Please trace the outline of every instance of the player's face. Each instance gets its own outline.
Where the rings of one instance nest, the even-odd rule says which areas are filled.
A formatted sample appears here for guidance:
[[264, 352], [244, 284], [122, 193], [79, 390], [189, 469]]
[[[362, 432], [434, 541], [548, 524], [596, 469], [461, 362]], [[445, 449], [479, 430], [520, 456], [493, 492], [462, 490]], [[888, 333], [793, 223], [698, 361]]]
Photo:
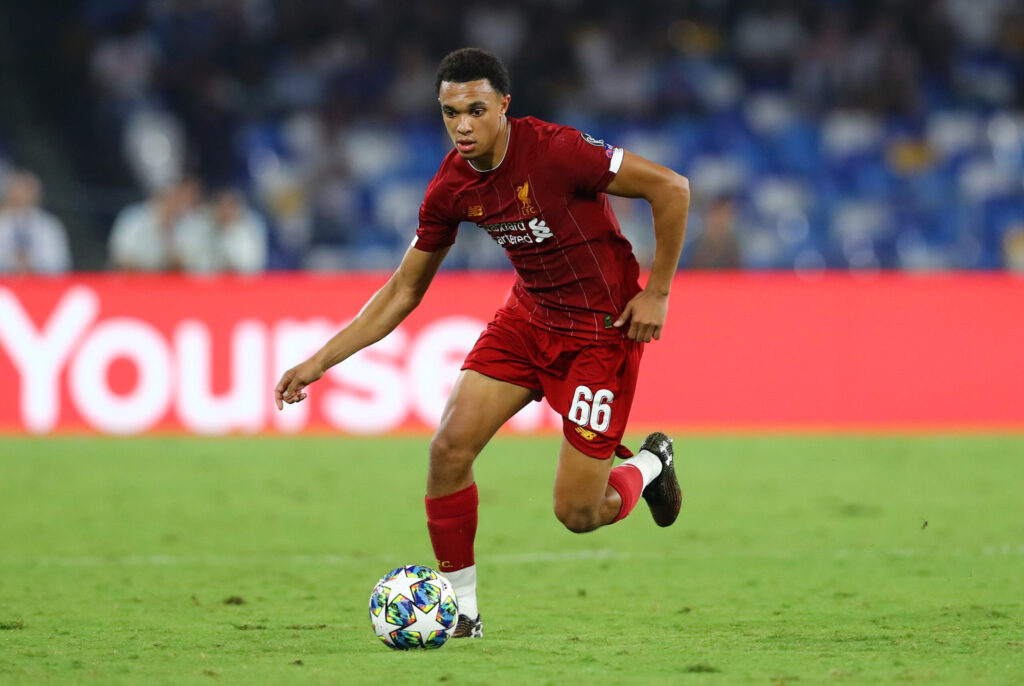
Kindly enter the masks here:
[[442, 82], [439, 91], [439, 100], [445, 125], [452, 141], [460, 155], [465, 159], [477, 162], [478, 166], [489, 167], [496, 157], [502, 155], [507, 142], [506, 131], [508, 124], [505, 116], [510, 100], [510, 95], [500, 95], [491, 85], [488, 79], [466, 82]]

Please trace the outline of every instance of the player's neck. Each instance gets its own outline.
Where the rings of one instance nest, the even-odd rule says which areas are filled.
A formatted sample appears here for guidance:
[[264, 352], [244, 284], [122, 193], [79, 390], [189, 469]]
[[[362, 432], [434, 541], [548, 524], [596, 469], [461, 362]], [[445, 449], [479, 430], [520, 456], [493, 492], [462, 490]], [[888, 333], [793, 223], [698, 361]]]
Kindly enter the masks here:
[[466, 160], [474, 170], [481, 173], [493, 171], [501, 165], [507, 153], [510, 141], [511, 129], [511, 124], [507, 118], [503, 118], [504, 126], [504, 130], [499, 133], [495, 146], [488, 159], [481, 159], [477, 161]]

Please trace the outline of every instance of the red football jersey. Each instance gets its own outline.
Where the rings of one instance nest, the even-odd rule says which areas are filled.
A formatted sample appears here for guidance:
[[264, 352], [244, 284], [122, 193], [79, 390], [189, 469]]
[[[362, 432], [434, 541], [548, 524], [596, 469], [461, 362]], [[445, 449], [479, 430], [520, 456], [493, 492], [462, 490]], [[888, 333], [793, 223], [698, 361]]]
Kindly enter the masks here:
[[639, 268], [628, 240], [623, 236], [604, 191], [621, 165], [623, 151], [577, 130], [529, 117], [509, 118], [510, 137], [505, 157], [494, 170], [478, 172], [453, 149], [446, 157], [428, 187], [420, 210], [419, 227], [412, 246], [425, 251], [436, 251], [454, 243], [459, 222], [472, 221], [505, 249], [517, 276], [505, 308], [507, 313], [552, 331], [592, 339], [623, 337], [624, 332], [611, 326], [627, 302], [641, 290], [638, 281]]

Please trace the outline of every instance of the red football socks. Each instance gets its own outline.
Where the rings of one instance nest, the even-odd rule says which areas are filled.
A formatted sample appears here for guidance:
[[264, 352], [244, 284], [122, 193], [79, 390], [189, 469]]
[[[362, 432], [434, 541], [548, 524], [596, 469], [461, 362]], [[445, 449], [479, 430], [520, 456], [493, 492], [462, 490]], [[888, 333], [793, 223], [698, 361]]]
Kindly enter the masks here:
[[478, 521], [478, 491], [474, 482], [469, 487], [451, 494], [437, 498], [425, 497], [428, 531], [441, 574], [465, 568], [474, 564], [474, 542]]
[[611, 470], [609, 477], [609, 485], [620, 494], [621, 502], [621, 507], [613, 522], [619, 521], [627, 516], [638, 502], [644, 488], [644, 478], [640, 469], [630, 464], [623, 464]]

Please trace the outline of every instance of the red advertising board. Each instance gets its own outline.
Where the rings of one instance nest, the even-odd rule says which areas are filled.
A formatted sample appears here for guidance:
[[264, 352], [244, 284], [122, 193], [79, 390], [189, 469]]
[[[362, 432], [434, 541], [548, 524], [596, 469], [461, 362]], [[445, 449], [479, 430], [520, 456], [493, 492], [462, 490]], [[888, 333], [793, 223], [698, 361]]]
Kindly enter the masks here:
[[[511, 274], [441, 273], [420, 308], [388, 338], [335, 368], [311, 389], [310, 399], [280, 412], [273, 408], [271, 390], [281, 371], [307, 356], [354, 315], [387, 275], [272, 275], [250, 279], [95, 275], [53, 279], [0, 279], [0, 431], [45, 433], [75, 431], [127, 434], [155, 431], [219, 433], [304, 430], [372, 433], [433, 428], [464, 355], [509, 289]], [[1024, 429], [1024, 280], [1006, 274], [826, 276], [814, 278], [773, 274], [683, 274], [676, 278], [665, 336], [647, 347], [630, 428], [703, 429]], [[511, 430], [552, 429], [560, 424], [545, 405], [534, 404], [513, 421]]]

